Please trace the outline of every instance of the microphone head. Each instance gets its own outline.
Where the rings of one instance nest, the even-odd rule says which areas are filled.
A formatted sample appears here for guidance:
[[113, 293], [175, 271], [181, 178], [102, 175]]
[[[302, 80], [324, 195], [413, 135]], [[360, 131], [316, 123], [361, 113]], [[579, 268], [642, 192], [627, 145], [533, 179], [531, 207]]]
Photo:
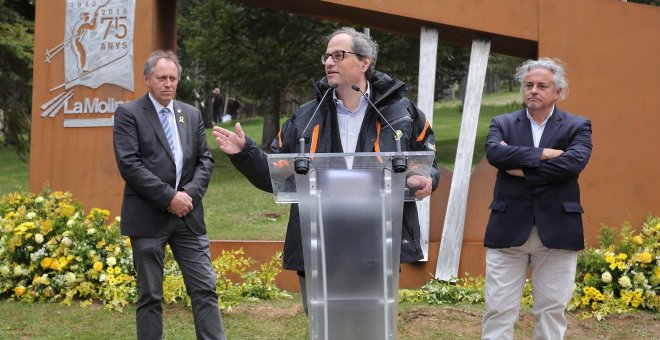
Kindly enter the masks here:
[[357, 85], [352, 85], [351, 88], [356, 91], [361, 92], [361, 90], [359, 86]]

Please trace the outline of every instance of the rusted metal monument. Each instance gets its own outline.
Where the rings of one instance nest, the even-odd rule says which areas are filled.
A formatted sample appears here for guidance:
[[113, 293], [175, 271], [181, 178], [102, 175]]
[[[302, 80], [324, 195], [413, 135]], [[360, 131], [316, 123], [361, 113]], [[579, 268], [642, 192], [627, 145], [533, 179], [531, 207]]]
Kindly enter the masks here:
[[[241, 0], [245, 3], [420, 38], [420, 72], [418, 106], [429, 113], [433, 104], [433, 79], [424, 76], [435, 72], [435, 53], [438, 42], [471, 47], [468, 89], [454, 173], [443, 170], [439, 188], [425, 205], [430, 213], [426, 222], [427, 261], [402, 266], [399, 283], [402, 288], [419, 287], [433, 276], [443, 278], [466, 273], [481, 275], [485, 267], [483, 239], [496, 171], [483, 160], [471, 173], [469, 167], [486, 65], [490, 52], [527, 58], [546, 56], [559, 58], [568, 64], [571, 94], [561, 108], [592, 119], [594, 148], [590, 164], [580, 178], [587, 244], [594, 247], [601, 224], [618, 225], [626, 219], [637, 226], [648, 213], [660, 213], [660, 182], [656, 174], [660, 165], [660, 141], [656, 131], [660, 123], [660, 62], [660, 8], [611, 0], [510, 0], [490, 1], [468, 0], [422, 0], [411, 3], [392, 0], [277, 1], [259, 0]], [[30, 190], [38, 193], [46, 182], [55, 190], [70, 191], [86, 205], [107, 208], [118, 214], [123, 184], [115, 165], [112, 149], [112, 117], [117, 104], [145, 94], [140, 65], [152, 49], [176, 47], [176, 0], [100, 0], [91, 8], [83, 4], [93, 2], [37, 1], [30, 171]], [[265, 262], [283, 246], [281, 241], [236, 241], [214, 241], [212, 248], [216, 256], [223, 249], [244, 248], [247, 256]], [[297, 291], [295, 273], [284, 272], [278, 279], [279, 287]]]

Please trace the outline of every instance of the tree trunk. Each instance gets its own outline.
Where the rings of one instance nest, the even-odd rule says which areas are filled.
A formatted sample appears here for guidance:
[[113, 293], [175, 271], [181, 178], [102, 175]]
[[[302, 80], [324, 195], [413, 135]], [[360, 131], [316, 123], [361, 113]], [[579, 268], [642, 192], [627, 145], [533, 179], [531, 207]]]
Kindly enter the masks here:
[[212, 128], [213, 126], [213, 101], [212, 97], [210, 97], [204, 100], [204, 104], [200, 111], [201, 111], [203, 116], [204, 126], [206, 128]]
[[275, 90], [270, 93], [270, 98], [268, 98], [265, 106], [264, 115], [264, 122], [262, 134], [262, 147], [267, 148], [276, 137], [279, 130], [280, 106], [280, 92]]

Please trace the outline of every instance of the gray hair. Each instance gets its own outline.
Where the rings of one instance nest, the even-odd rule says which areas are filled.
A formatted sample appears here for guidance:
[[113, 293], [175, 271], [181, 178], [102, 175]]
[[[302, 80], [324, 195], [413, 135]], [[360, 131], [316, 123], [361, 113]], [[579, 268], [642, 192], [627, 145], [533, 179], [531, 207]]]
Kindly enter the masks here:
[[563, 89], [559, 96], [560, 101], [568, 96], [568, 81], [565, 77], [565, 66], [561, 60], [543, 57], [536, 60], [527, 60], [518, 68], [514, 77], [518, 80], [521, 85], [521, 92], [524, 87], [524, 78], [529, 71], [540, 68], [547, 69], [553, 73], [553, 81], [556, 92]]
[[143, 72], [146, 77], [150, 76], [152, 74], [153, 68], [160, 59], [166, 59], [171, 61], [175, 63], [178, 69], [179, 77], [180, 78], [182, 71], [182, 67], [180, 63], [178, 58], [174, 52], [167, 50], [156, 50], [150, 54], [145, 63]]
[[366, 72], [366, 76], [368, 79], [375, 70], [378, 51], [378, 46], [377, 42], [367, 35], [357, 31], [351, 27], [343, 27], [336, 30], [327, 36], [326, 43], [339, 34], [346, 34], [352, 37], [353, 47], [352, 45], [353, 52], [357, 54], [358, 59], [361, 60], [366, 56], [371, 58], [371, 62], [369, 67]]

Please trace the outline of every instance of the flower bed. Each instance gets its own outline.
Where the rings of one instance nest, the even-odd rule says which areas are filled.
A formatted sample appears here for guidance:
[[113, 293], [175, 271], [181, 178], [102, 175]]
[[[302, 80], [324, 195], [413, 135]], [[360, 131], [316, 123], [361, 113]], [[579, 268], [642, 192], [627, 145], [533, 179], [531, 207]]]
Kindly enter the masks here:
[[578, 269], [573, 297], [569, 305], [568, 310], [584, 309], [583, 317], [593, 317], [599, 320], [613, 312], [620, 313], [635, 309], [643, 309], [660, 312], [660, 218], [648, 216], [639, 233], [634, 232], [629, 223], [624, 223], [617, 238], [612, 228], [604, 226], [599, 237], [600, 248], [594, 249], [587, 249], [580, 254], [578, 261]]
[[[656, 312], [660, 311], [660, 218], [648, 216], [639, 233], [634, 232], [629, 223], [624, 223], [617, 238], [612, 228], [604, 226], [599, 237], [600, 247], [596, 249], [590, 248], [580, 252], [573, 296], [568, 306], [567, 310], [580, 312], [583, 318], [594, 318], [601, 320], [611, 313], [623, 313], [637, 309], [641, 309]], [[399, 296], [401, 301], [421, 302], [425, 301], [431, 304], [484, 303], [484, 279], [467, 276], [461, 278], [454, 278], [449, 281], [432, 280], [419, 290], [400, 289]], [[532, 306], [533, 301], [531, 285], [534, 283], [527, 279], [520, 304]]]
[[[5, 194], [0, 201], [0, 296], [25, 302], [42, 301], [56, 301], [69, 304], [75, 299], [85, 305], [99, 300], [109, 308], [120, 310], [127, 304], [136, 302], [137, 292], [130, 239], [120, 235], [119, 217], [110, 220], [110, 211], [94, 208], [88, 213], [67, 193], [45, 190], [40, 195], [16, 193]], [[221, 308], [229, 308], [246, 298], [273, 298], [288, 295], [275, 287], [275, 277], [279, 273], [278, 264], [279, 254], [275, 254], [272, 261], [261, 266], [261, 271], [247, 271], [253, 263], [251, 259], [242, 257], [242, 250], [224, 253], [214, 261], [217, 276], [217, 285]], [[165, 264], [166, 278], [164, 284], [164, 295], [166, 303], [189, 302], [180, 271], [168, 248]], [[238, 283], [233, 282], [229, 276], [237, 278]]]

